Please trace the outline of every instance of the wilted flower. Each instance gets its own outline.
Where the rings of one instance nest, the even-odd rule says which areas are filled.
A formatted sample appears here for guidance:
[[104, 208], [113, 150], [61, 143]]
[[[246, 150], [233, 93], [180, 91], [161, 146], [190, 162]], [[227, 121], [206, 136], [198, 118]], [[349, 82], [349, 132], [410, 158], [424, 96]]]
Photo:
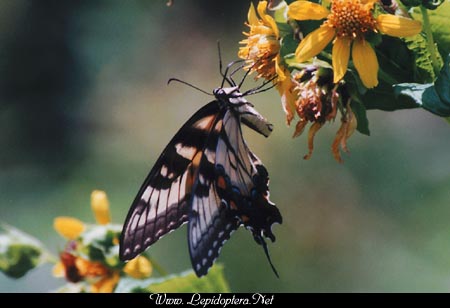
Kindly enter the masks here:
[[325, 123], [325, 122], [335, 120], [339, 105], [342, 115], [342, 124], [336, 135], [332, 148], [333, 155], [337, 161], [341, 162], [339, 147], [343, 150], [347, 151], [346, 141], [356, 128], [356, 119], [350, 108], [349, 100], [345, 100], [342, 96], [341, 90], [343, 85], [339, 84], [335, 85], [332, 81], [330, 69], [320, 68], [314, 65], [309, 65], [293, 75], [291, 82], [295, 85], [292, 92], [295, 99], [295, 111], [299, 118], [293, 137], [301, 135], [308, 123], [312, 123], [308, 133], [308, 154], [303, 157], [308, 160], [311, 156], [314, 148], [314, 138], [316, 134]]

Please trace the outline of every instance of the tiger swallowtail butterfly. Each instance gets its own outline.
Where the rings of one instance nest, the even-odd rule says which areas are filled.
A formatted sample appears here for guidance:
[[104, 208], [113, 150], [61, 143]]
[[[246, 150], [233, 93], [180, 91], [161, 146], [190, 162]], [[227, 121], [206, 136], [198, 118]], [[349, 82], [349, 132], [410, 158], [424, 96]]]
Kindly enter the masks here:
[[[273, 223], [282, 223], [281, 213], [269, 199], [268, 172], [260, 160], [248, 147], [243, 137], [241, 122], [267, 138], [271, 132], [273, 127], [244, 97], [258, 92], [264, 85], [241, 94], [240, 87], [243, 81], [237, 86], [231, 75], [227, 76], [228, 69], [236, 62], [231, 62], [223, 74], [222, 86], [212, 91], [215, 99], [197, 111], [180, 129], [165, 148], [144, 182], [131, 206], [123, 227], [120, 240], [120, 258], [124, 261], [133, 259], [164, 235], [188, 222], [188, 246], [193, 269], [198, 277], [205, 275], [217, 257], [225, 241], [229, 239], [232, 232], [242, 225], [252, 232], [255, 241], [263, 247], [274, 273], [278, 275], [270, 259], [264, 236], [275, 242], [275, 237], [271, 229]], [[223, 87], [226, 80], [231, 87]]]

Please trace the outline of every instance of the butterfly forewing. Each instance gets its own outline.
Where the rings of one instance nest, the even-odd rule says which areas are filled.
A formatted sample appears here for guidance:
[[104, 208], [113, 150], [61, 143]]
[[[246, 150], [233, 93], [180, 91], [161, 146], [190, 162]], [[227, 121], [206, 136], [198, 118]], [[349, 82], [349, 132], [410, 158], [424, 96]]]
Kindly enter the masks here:
[[122, 260], [130, 260], [142, 252], [166, 233], [177, 228], [188, 220], [191, 198], [192, 188], [196, 174], [197, 167], [195, 163], [202, 154], [207, 139], [219, 113], [219, 107], [216, 100], [203, 107], [188, 120], [168, 144], [145, 180], [130, 209], [124, 225], [120, 243], [120, 256]]

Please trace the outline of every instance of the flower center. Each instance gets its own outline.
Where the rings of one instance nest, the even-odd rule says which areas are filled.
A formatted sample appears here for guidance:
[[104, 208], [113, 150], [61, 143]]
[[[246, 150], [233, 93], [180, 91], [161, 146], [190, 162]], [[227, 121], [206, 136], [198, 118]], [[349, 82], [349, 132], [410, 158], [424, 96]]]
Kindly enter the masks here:
[[346, 37], [353, 38], [362, 37], [367, 31], [376, 31], [376, 21], [372, 14], [373, 2], [363, 3], [359, 0], [333, 0], [331, 8], [331, 13], [328, 17], [327, 24], [335, 28], [339, 37]]

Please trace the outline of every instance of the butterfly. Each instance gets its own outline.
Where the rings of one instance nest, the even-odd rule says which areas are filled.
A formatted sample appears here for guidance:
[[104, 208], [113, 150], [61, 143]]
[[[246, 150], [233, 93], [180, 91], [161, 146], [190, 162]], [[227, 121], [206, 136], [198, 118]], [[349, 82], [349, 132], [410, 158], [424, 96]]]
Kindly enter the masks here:
[[[197, 111], [179, 130], [165, 148], [148, 175], [133, 202], [126, 218], [120, 240], [120, 258], [124, 261], [133, 259], [166, 234], [187, 223], [189, 253], [194, 271], [198, 277], [205, 275], [218, 256], [221, 248], [235, 230], [242, 225], [252, 232], [255, 242], [262, 245], [274, 273], [278, 276], [269, 256], [264, 236], [275, 242], [275, 237], [271, 229], [274, 223], [282, 224], [282, 218], [278, 209], [269, 199], [268, 172], [258, 157], [250, 150], [243, 137], [241, 123], [266, 137], [270, 135], [273, 126], [243, 97], [257, 92], [262, 86], [240, 93], [241, 83], [237, 86], [231, 76], [227, 76], [228, 69], [236, 62], [232, 62], [222, 74], [223, 78], [222, 85], [213, 90], [214, 100]], [[231, 87], [223, 87], [226, 80]], [[187, 83], [177, 79], [170, 79], [183, 83]]]

